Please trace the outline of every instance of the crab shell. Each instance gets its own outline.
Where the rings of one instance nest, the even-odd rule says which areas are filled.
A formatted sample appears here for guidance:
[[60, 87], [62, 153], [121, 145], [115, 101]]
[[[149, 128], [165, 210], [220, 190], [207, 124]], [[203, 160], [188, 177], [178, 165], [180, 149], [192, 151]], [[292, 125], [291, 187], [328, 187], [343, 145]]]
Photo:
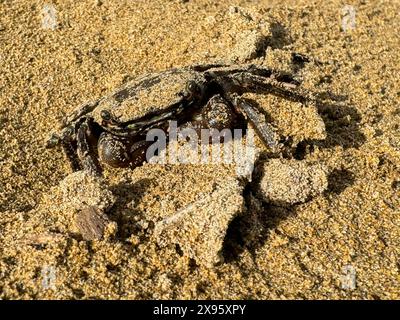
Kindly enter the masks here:
[[187, 83], [194, 80], [198, 83], [205, 82], [205, 78], [202, 73], [187, 69], [174, 69], [163, 72], [150, 74], [128, 82], [109, 95], [99, 100], [97, 107], [90, 114], [98, 124], [102, 122], [101, 112], [107, 111], [111, 113], [115, 119], [122, 123], [134, 120], [156, 111], [162, 111], [181, 100], [181, 95], [185, 90]]

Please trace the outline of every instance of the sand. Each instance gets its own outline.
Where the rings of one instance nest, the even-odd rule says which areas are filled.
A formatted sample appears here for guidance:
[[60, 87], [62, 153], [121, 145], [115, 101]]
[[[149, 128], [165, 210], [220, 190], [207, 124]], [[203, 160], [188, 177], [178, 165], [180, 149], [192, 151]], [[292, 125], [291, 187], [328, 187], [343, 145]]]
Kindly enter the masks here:
[[[205, 0], [175, 1], [19, 1], [0, 2], [0, 299], [388, 299], [400, 299], [400, 98], [399, 1], [352, 1], [349, 8], [344, 1], [233, 1], [229, 4]], [[325, 168], [327, 184], [300, 201], [289, 197], [290, 203], [283, 205], [262, 200], [257, 195], [262, 174], [257, 167], [253, 181], [245, 183], [230, 165], [145, 165], [134, 170], [105, 170], [104, 188], [94, 184], [87, 195], [90, 205], [102, 205], [111, 221], [100, 240], [85, 241], [76, 225], [77, 201], [67, 186], [72, 172], [61, 149], [45, 149], [46, 140], [67, 114], [83, 103], [96, 99], [138, 76], [170, 68], [210, 62], [256, 63], [297, 74], [304, 88], [324, 102], [307, 107], [272, 96], [249, 95], [264, 109], [281, 136], [288, 137], [290, 159]], [[160, 240], [154, 231], [158, 222], [176, 213], [190, 211], [194, 224], [182, 224], [184, 236], [171, 232]], [[207, 231], [196, 212], [218, 222]], [[56, 12], [56, 22], [43, 18], [43, 8]], [[282, 183], [277, 173], [267, 188]], [[204, 240], [200, 246], [190, 235], [194, 232]], [[268, 153], [261, 152], [260, 161], [268, 164]], [[211, 203], [199, 202], [199, 195]], [[352, 11], [355, 15], [355, 25], [351, 21]], [[269, 189], [275, 197], [277, 189]]]

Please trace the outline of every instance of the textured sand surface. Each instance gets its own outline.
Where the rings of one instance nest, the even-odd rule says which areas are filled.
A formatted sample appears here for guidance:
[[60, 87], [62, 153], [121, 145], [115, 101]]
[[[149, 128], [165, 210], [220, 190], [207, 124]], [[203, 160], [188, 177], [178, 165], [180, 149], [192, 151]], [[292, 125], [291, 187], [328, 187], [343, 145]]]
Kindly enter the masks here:
[[[153, 298], [176, 299], [315, 299], [400, 299], [400, 94], [399, 1], [352, 1], [356, 24], [343, 26], [345, 1], [232, 1], [229, 5], [222, 1], [195, 0], [183, 1], [149, 1], [67, 0], [53, 1], [57, 22], [43, 21], [43, 8], [51, 1], [0, 1], [0, 299], [88, 299], [144, 299]], [[280, 135], [287, 137], [295, 160], [320, 165], [327, 174], [328, 187], [305, 202], [282, 206], [261, 201], [254, 193], [261, 178], [259, 167], [251, 184], [227, 187], [227, 181], [236, 181], [235, 167], [226, 165], [145, 165], [134, 170], [105, 170], [106, 191], [91, 181], [85, 203], [110, 207], [108, 214], [110, 221], [101, 240], [84, 241], [76, 225], [76, 200], [72, 195], [80, 183], [70, 180], [71, 169], [60, 149], [45, 149], [46, 138], [60, 125], [62, 118], [82, 103], [96, 99], [137, 76], [174, 67], [211, 62], [251, 62], [298, 74], [304, 88], [314, 93], [323, 102], [307, 107], [272, 96], [249, 95], [265, 110]], [[198, 209], [205, 219], [213, 217], [208, 211], [213, 210], [218, 226], [214, 230], [228, 229], [220, 249], [221, 232], [206, 234], [205, 245], [210, 254], [201, 252], [210, 262], [216, 255], [224, 258], [214, 265], [197, 262], [202, 247], [190, 243], [190, 234], [205, 227], [182, 225], [189, 235], [160, 246], [153, 232], [158, 222], [198, 202], [199, 194], [214, 202]], [[222, 189], [230, 194], [220, 213], [215, 210]], [[293, 52], [306, 55], [308, 63], [292, 56]], [[187, 254], [194, 245], [196, 254]]]

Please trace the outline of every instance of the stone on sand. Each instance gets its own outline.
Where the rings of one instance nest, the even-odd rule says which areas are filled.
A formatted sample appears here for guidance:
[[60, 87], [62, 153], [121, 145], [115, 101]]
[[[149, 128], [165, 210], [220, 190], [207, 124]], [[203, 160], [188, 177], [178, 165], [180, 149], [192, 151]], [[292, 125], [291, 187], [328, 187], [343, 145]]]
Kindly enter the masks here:
[[74, 211], [74, 217], [73, 221], [76, 228], [84, 240], [99, 240], [106, 235], [110, 236], [116, 232], [116, 223], [110, 221], [105, 213], [115, 202], [115, 197], [109, 189], [107, 184], [103, 179], [91, 175], [83, 171], [77, 171], [67, 176], [60, 184], [59, 188], [62, 195], [62, 206], [65, 212]]

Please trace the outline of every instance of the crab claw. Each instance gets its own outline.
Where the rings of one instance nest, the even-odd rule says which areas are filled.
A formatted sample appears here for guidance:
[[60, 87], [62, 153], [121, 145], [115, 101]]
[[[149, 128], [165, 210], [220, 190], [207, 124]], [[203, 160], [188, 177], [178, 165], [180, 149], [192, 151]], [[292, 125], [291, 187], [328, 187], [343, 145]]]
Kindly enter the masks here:
[[100, 160], [110, 166], [116, 168], [123, 168], [128, 167], [131, 161], [129, 154], [129, 149], [128, 145], [125, 140], [119, 139], [115, 139], [111, 134], [107, 133], [102, 133], [98, 141], [98, 152]]

